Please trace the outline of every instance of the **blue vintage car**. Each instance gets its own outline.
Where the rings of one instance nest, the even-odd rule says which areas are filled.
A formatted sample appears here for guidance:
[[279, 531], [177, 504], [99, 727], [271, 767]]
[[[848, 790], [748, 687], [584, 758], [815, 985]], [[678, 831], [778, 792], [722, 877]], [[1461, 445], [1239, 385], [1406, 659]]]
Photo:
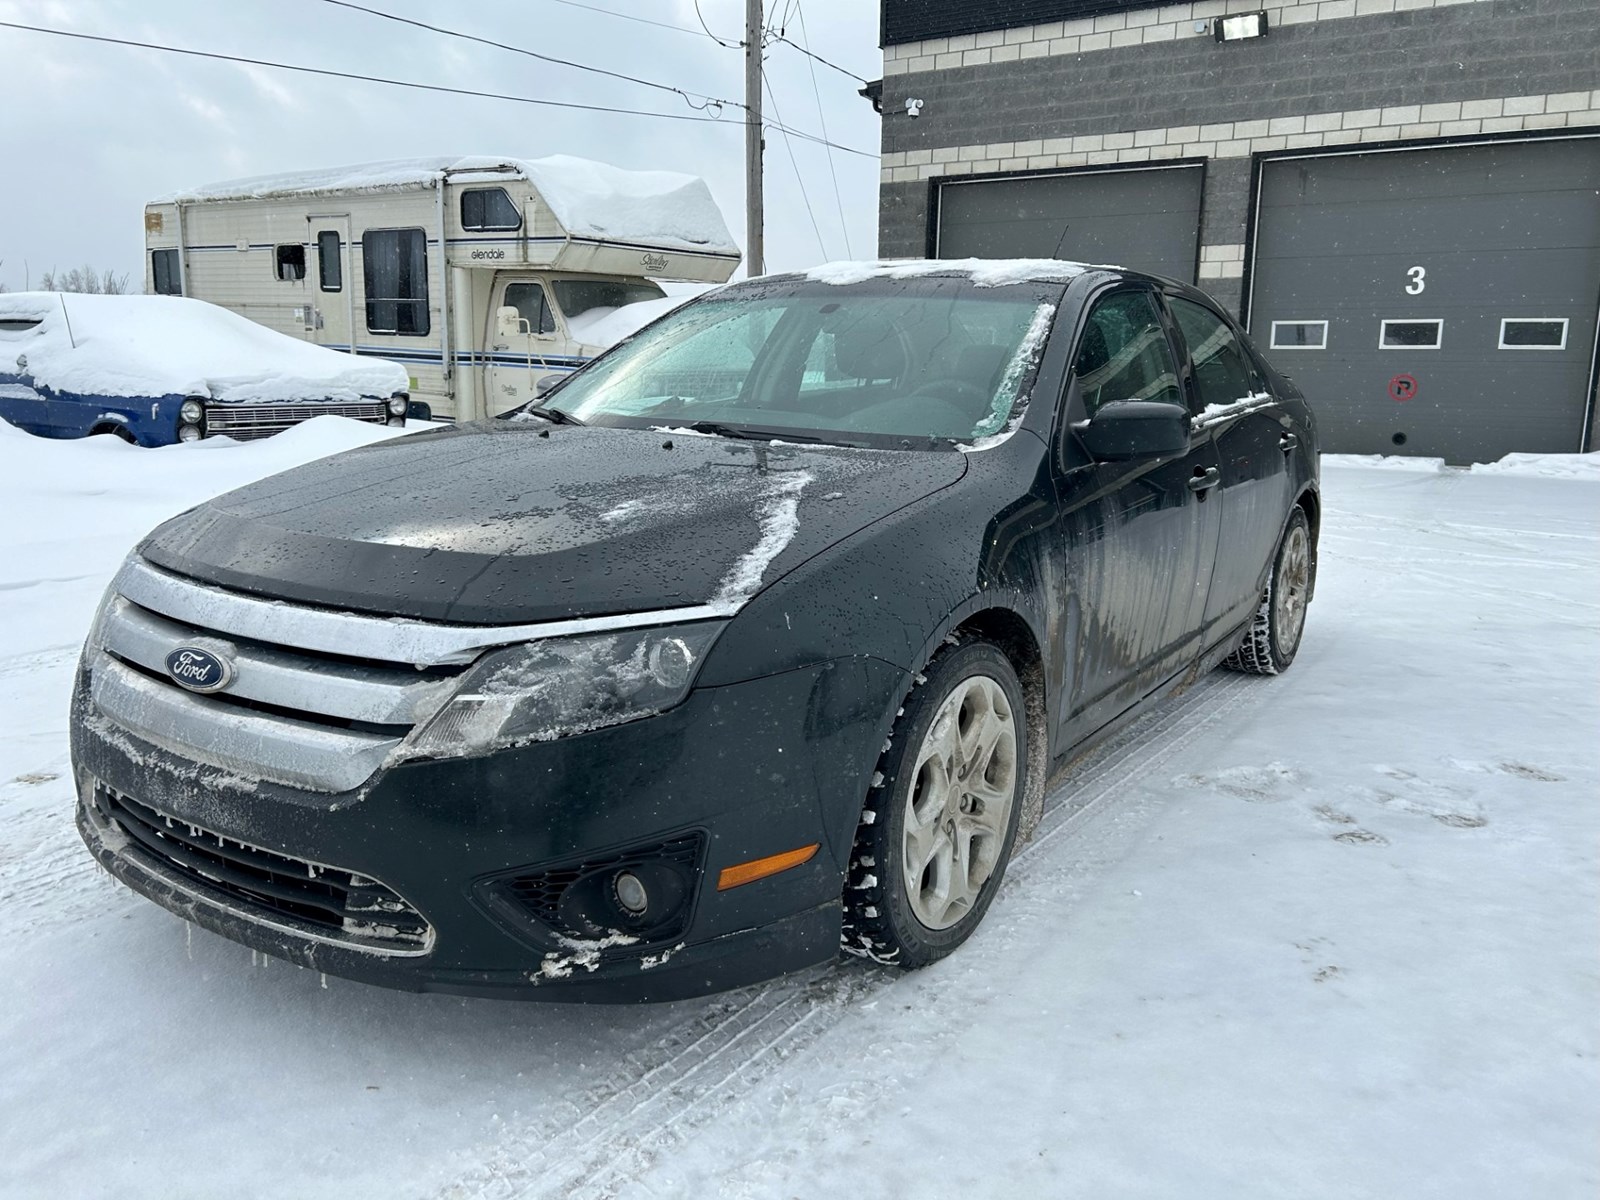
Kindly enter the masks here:
[[32, 292], [0, 295], [0, 418], [29, 432], [54, 439], [108, 433], [145, 447], [222, 435], [240, 439], [265, 437], [314, 416], [332, 414], [380, 424], [404, 424], [409, 402], [407, 371], [391, 361], [336, 352], [283, 335], [217, 306], [189, 298], [166, 296], [109, 296]]

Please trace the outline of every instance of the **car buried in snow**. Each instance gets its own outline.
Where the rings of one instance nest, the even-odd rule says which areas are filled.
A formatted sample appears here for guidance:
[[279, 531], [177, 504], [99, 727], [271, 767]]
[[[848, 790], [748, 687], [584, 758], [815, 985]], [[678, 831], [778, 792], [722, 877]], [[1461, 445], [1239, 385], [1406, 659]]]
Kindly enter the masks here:
[[1219, 664], [1270, 675], [1294, 660], [1314, 584], [1319, 502], [1315, 422], [1302, 397], [1207, 296], [1193, 288], [1123, 270], [1050, 262], [842, 264], [735, 284], [694, 300], [637, 333], [511, 417], [410, 436], [318, 461], [210, 501], [156, 528], [121, 568], [96, 618], [76, 680], [71, 723], [81, 836], [115, 877], [200, 926], [310, 968], [396, 988], [579, 1000], [660, 1000], [731, 988], [853, 952], [912, 968], [937, 960], [972, 934], [995, 895], [1010, 855], [1039, 819], [1048, 773], [1153, 701]]
[[406, 369], [382, 359], [357, 357], [309, 345], [216, 306], [184, 297], [101, 295], [37, 292], [0, 295], [0, 418], [28, 432], [53, 439], [109, 434], [143, 447], [164, 446], [222, 434], [242, 441], [267, 436], [315, 416], [337, 415], [377, 424], [403, 424], [411, 408]]

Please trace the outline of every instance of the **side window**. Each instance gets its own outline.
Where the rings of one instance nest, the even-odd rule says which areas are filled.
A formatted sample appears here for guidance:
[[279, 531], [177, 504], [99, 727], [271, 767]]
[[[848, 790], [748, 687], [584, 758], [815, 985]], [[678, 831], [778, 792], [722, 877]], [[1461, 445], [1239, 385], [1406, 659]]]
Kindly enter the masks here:
[[327, 292], [336, 292], [342, 290], [341, 241], [338, 231], [320, 231], [317, 236], [319, 275], [320, 290]]
[[160, 295], [181, 295], [182, 291], [177, 248], [152, 250], [152, 260], [154, 292]]
[[461, 222], [464, 229], [471, 231], [507, 231], [519, 229], [523, 222], [515, 204], [504, 189], [496, 187], [463, 190], [460, 202]]
[[425, 337], [430, 331], [426, 250], [426, 235], [422, 229], [368, 230], [362, 237], [363, 265], [367, 327], [370, 332]]
[[1089, 417], [1105, 402], [1134, 399], [1182, 403], [1175, 361], [1153, 298], [1146, 291], [1119, 292], [1101, 301], [1090, 313], [1080, 343], [1074, 369]]
[[552, 334], [556, 332], [555, 320], [546, 301], [544, 290], [539, 283], [511, 283], [506, 286], [502, 306], [516, 307], [521, 318], [528, 323], [528, 330], [535, 334]]
[[306, 256], [304, 244], [280, 244], [275, 247], [274, 262], [276, 276], [278, 280], [286, 282], [298, 282], [304, 279], [306, 271]]
[[1193, 368], [1198, 410], [1202, 411], [1213, 405], [1229, 404], [1247, 398], [1260, 389], [1253, 366], [1232, 330], [1222, 318], [1203, 306], [1187, 300], [1172, 298], [1169, 302], [1175, 319], [1187, 344]]

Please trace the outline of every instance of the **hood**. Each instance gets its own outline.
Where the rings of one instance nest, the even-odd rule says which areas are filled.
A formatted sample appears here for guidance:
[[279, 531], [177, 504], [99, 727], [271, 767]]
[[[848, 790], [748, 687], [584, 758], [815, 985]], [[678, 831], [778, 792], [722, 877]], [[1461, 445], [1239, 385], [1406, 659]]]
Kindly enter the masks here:
[[638, 430], [501, 421], [396, 439], [314, 462], [215, 499], [158, 527], [139, 548], [148, 561], [178, 574], [263, 596], [356, 611], [466, 624], [516, 624], [711, 604], [731, 613], [762, 587], [859, 529], [963, 477], [968, 461], [959, 453], [788, 446]]

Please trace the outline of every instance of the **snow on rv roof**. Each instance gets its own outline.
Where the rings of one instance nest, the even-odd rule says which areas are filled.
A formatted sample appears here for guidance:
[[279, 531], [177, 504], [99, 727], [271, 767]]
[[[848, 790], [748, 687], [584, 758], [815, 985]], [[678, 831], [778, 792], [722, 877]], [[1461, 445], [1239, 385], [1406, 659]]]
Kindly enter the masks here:
[[571, 156], [558, 155], [532, 160], [478, 156], [405, 159], [231, 180], [180, 191], [151, 202], [161, 204], [395, 190], [431, 185], [443, 171], [455, 175], [507, 176], [531, 181], [560, 223], [576, 237], [629, 241], [733, 255], [740, 253], [704, 180], [678, 172], [630, 170]]

